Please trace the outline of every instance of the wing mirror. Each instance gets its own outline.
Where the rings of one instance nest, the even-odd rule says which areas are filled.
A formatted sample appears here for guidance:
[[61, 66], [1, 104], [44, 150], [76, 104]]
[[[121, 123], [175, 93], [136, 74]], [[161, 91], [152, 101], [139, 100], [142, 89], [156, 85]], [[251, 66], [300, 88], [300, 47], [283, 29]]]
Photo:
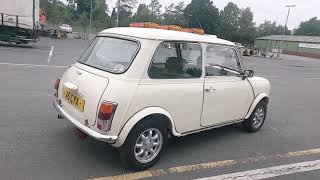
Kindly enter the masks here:
[[247, 78], [253, 77], [254, 73], [254, 71], [252, 70], [245, 70], [243, 74], [243, 75], [242, 79], [245, 80]]

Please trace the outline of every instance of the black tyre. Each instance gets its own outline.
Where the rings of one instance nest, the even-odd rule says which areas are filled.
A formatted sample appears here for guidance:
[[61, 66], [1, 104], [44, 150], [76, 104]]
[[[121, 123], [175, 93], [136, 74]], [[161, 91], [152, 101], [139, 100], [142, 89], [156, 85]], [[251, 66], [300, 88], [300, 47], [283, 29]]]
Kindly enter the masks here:
[[120, 154], [122, 161], [124, 165], [133, 170], [137, 171], [146, 169], [154, 165], [159, 159], [165, 150], [167, 146], [168, 139], [167, 130], [167, 124], [158, 120], [145, 119], [145, 120], [135, 126], [134, 127], [129, 134], [124, 144], [120, 150]]
[[247, 132], [252, 133], [259, 131], [263, 125], [264, 124], [267, 112], [267, 103], [264, 101], [260, 101], [257, 105], [252, 113], [249, 118], [242, 122], [242, 123], [244, 127]]

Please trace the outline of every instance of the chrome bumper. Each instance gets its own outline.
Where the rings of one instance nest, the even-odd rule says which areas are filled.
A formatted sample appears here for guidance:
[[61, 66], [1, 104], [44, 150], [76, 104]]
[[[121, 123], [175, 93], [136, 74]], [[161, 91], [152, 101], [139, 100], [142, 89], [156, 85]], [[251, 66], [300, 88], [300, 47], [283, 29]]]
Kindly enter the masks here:
[[64, 110], [62, 108], [57, 102], [58, 101], [54, 100], [53, 104], [56, 109], [60, 115], [62, 115], [64, 118], [65, 119], [69, 120], [70, 122], [82, 131], [92, 137], [98, 140], [110, 143], [111, 144], [115, 143], [118, 138], [118, 136], [116, 136], [104, 135], [97, 132], [82, 124], [71, 116]]

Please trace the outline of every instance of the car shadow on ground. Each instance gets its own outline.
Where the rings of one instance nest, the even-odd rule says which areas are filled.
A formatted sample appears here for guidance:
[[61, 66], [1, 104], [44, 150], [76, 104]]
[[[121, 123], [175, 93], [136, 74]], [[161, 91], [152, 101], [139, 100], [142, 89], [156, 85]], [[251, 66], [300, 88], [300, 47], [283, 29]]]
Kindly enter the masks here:
[[[174, 137], [169, 139], [168, 145], [168, 149], [163, 157], [160, 161], [165, 163], [159, 165], [154, 166], [155, 169], [166, 167], [171, 167], [172, 160], [174, 161], [173, 165], [182, 165], [178, 160], [182, 158], [172, 158], [176, 156], [176, 155], [183, 156], [183, 154], [187, 156], [194, 151], [195, 145], [199, 148], [204, 148], [209, 146], [214, 141], [223, 141], [224, 138], [229, 137], [233, 137], [244, 133], [242, 128], [239, 124], [235, 124], [220, 128], [206, 131], [189, 135], [184, 137]], [[92, 165], [91, 168], [95, 167], [94, 168], [95, 172], [94, 177], [105, 176], [109, 176], [132, 172], [131, 170], [126, 168], [121, 162], [120, 155], [118, 149], [110, 146], [103, 142], [98, 141], [89, 137], [81, 142], [69, 142], [68, 145], [73, 150], [74, 146], [78, 146], [76, 156], [80, 156], [80, 159], [84, 159]], [[84, 165], [83, 170], [88, 171], [88, 167]], [[72, 141], [77, 140], [74, 134], [73, 136]], [[108, 168], [108, 172], [104, 171]]]

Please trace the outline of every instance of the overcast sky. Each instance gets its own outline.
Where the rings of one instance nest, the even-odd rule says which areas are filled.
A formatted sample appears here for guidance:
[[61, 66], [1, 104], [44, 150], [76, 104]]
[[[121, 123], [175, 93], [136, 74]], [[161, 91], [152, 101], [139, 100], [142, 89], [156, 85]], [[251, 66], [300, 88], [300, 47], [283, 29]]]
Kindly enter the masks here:
[[[275, 21], [279, 24], [284, 24], [287, 12], [287, 10], [284, 6], [288, 4], [295, 4], [296, 6], [295, 8], [291, 9], [291, 11], [288, 23], [288, 28], [290, 29], [297, 28], [302, 20], [304, 21], [316, 16], [316, 17], [320, 18], [320, 0], [212, 0], [215, 6], [219, 8], [220, 10], [224, 8], [229, 1], [233, 2], [237, 4], [240, 8], [244, 8], [250, 6], [254, 14], [254, 20], [257, 25], [262, 23], [266, 20], [270, 20]], [[185, 1], [187, 5], [192, 0], [158, 0], [164, 6], [181, 1]], [[117, 0], [106, 0], [110, 8], [114, 7]], [[138, 3], [144, 3], [149, 4], [151, 0], [138, 0]]]

